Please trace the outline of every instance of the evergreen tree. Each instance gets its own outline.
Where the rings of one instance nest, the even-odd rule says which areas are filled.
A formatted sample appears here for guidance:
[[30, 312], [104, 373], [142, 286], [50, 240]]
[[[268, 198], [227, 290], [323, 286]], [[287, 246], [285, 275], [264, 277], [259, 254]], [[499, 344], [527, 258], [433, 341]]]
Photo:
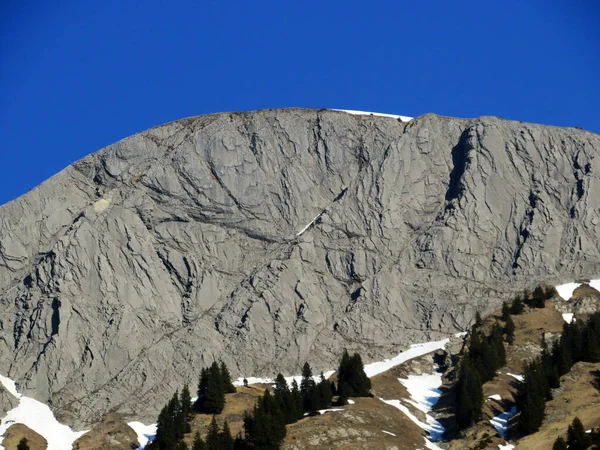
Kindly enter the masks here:
[[243, 382], [244, 387], [248, 387], [248, 380], [245, 378], [244, 377]]
[[251, 448], [265, 450], [278, 450], [286, 434], [286, 427], [280, 409], [268, 390], [263, 395], [256, 404], [251, 413], [246, 413], [244, 419], [244, 427], [246, 438], [246, 444]]
[[510, 308], [507, 302], [505, 300], [502, 304], [501, 315], [502, 320], [504, 321], [508, 320], [507, 319], [510, 315]]
[[167, 405], [163, 407], [159, 415], [157, 423], [157, 431], [155, 439], [149, 446], [150, 449], [162, 450], [173, 449], [175, 448], [177, 443], [183, 436], [181, 432], [182, 428], [178, 420], [181, 416], [181, 407], [177, 391]]
[[234, 440], [231, 434], [229, 426], [227, 421], [225, 421], [222, 430], [218, 433], [219, 450], [234, 450]]
[[328, 380], [327, 381], [321, 371], [320, 380], [316, 389], [318, 393], [319, 401], [319, 409], [325, 409], [331, 406], [333, 395], [331, 384]]
[[473, 329], [477, 330], [480, 329], [483, 323], [483, 321], [481, 315], [479, 311], [476, 312], [475, 321], [473, 327]]
[[511, 307], [511, 311], [510, 309], [511, 314], [516, 315], [522, 314], [523, 310], [524, 312], [524, 307], [523, 302], [520, 296], [517, 296], [513, 301]]
[[304, 409], [303, 408], [303, 400], [301, 392], [297, 382], [293, 379], [292, 384], [291, 395], [293, 403], [296, 420], [299, 420], [303, 418]]
[[546, 295], [543, 288], [539, 286], [535, 288], [533, 292], [532, 297], [529, 303], [530, 306], [536, 308], [544, 308], [545, 306]]
[[455, 404], [455, 415], [458, 427], [461, 430], [466, 428], [476, 421], [480, 419], [482, 410], [483, 400], [483, 396], [481, 379], [468, 358], [462, 361], [459, 373], [457, 385], [457, 400]]
[[227, 367], [224, 362], [221, 362], [220, 367], [220, 374], [223, 386], [224, 386], [225, 393], [235, 393], [236, 389], [232, 382], [230, 373]]
[[17, 448], [17, 450], [29, 450], [28, 441], [26, 438], [22, 438], [19, 442]]
[[570, 426], [569, 424], [567, 435], [567, 446], [569, 450], [584, 450], [588, 448], [591, 444], [591, 439], [585, 432], [584, 426], [578, 417], [575, 418]]
[[543, 369], [542, 362], [538, 359], [528, 364], [525, 369], [524, 380], [518, 387], [516, 398], [517, 410], [521, 412], [519, 418], [519, 428], [525, 436], [538, 430], [541, 425], [544, 415], [545, 407], [545, 403], [549, 398], [550, 389], [548, 385], [547, 376]]
[[193, 445], [193, 450], [206, 450], [206, 445], [199, 432], [198, 431], [195, 433]]
[[561, 436], [559, 436], [555, 441], [553, 445], [552, 450], [567, 450], [567, 445], [563, 437]]
[[338, 371], [338, 393], [342, 399], [346, 400], [350, 396], [359, 397], [365, 397], [370, 395], [371, 382], [364, 371], [364, 367], [360, 355], [356, 352], [351, 358], [345, 349]]
[[206, 450], [220, 450], [219, 427], [216, 421], [216, 416], [215, 418], [214, 414], [212, 420], [208, 428], [206, 439]]
[[312, 375], [312, 371], [310, 366], [308, 362], [306, 362], [303, 367], [302, 372], [302, 378], [300, 386], [300, 390], [302, 395], [303, 401], [303, 407], [304, 411], [311, 413], [315, 413], [317, 409], [317, 406], [314, 402], [315, 398], [314, 394], [316, 385]]
[[506, 339], [508, 344], [511, 345], [514, 343], [515, 335], [515, 327], [514, 323], [510, 314], [509, 314], [506, 319], [504, 330], [504, 334], [505, 333], [507, 337]]
[[178, 418], [179, 423], [181, 428], [180, 431], [180, 435], [183, 436], [183, 434], [191, 432], [191, 428], [190, 423], [192, 419], [193, 409], [190, 392], [187, 384], [185, 384], [182, 390], [180, 403], [181, 405], [180, 414]]
[[208, 414], [220, 414], [223, 410], [225, 403], [225, 392], [227, 387], [222, 377], [221, 369], [215, 360], [208, 369], [202, 368], [198, 389], [198, 398], [195, 406], [198, 412]]
[[296, 409], [296, 405], [293, 396], [283, 375], [279, 373], [276, 377], [274, 391], [274, 398], [284, 416], [284, 420], [287, 425], [295, 422], [299, 419], [298, 411]]

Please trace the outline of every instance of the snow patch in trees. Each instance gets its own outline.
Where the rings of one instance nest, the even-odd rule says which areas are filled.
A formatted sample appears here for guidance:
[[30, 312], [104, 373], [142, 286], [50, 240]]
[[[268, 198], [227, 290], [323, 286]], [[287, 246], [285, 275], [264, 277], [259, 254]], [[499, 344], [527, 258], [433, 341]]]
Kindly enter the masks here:
[[356, 403], [354, 402], [356, 401], [349, 399], [347, 400], [348, 404], [352, 405]]
[[573, 316], [575, 315], [572, 313], [563, 313], [562, 316], [565, 321], [566, 322], [570, 324], [574, 319]]
[[444, 347], [450, 340], [447, 338], [442, 340], [432, 342], [416, 344], [411, 345], [409, 349], [400, 353], [394, 358], [365, 365], [364, 370], [366, 374], [369, 378], [384, 372], [411, 359], [445, 348]]
[[404, 116], [392, 114], [372, 112], [353, 110], [333, 109], [333, 111], [339, 111], [348, 113], [354, 115], [368, 115], [398, 119], [404, 122], [407, 122], [413, 119], [413, 117]]
[[[6, 390], [19, 400], [19, 404], [7, 413], [0, 423], [0, 441], [9, 427], [14, 424], [23, 424], [46, 439], [48, 443], [47, 450], [62, 450], [72, 448], [73, 442], [89, 430], [76, 432], [67, 426], [59, 423], [48, 406], [34, 399], [18, 393], [15, 382], [7, 377], [0, 376], [0, 381]], [[4, 446], [0, 445], [0, 450], [4, 450]]]
[[[271, 378], [245, 377], [249, 385], [256, 384], [267, 384], [272, 385], [276, 382], [274, 378]], [[284, 377], [287, 383], [291, 388], [291, 383], [295, 380], [299, 386], [300, 385], [302, 378], [302, 375], [292, 376]], [[240, 377], [233, 382], [234, 387], [239, 387], [244, 385], [244, 377]], [[329, 370], [331, 371], [324, 372], [323, 375], [325, 379], [329, 379], [335, 372], [334, 370]], [[317, 384], [320, 380], [320, 374], [312, 377]]]
[[488, 396], [488, 400], [489, 399], [500, 401], [502, 400], [501, 396], [499, 394], [496, 394]]
[[137, 439], [140, 446], [137, 450], [143, 450], [146, 445], [151, 441], [155, 440], [157, 429], [157, 424], [145, 425], [141, 422], [134, 421], [126, 424], [133, 429], [137, 435]]
[[504, 412], [492, 418], [490, 422], [492, 425], [501, 436], [504, 440], [508, 425], [508, 422], [517, 412], [516, 406], [512, 406], [510, 410]]
[[521, 382], [523, 382], [524, 381], [524, 377], [525, 376], [516, 374], [508, 373], [506, 374], [516, 379]]

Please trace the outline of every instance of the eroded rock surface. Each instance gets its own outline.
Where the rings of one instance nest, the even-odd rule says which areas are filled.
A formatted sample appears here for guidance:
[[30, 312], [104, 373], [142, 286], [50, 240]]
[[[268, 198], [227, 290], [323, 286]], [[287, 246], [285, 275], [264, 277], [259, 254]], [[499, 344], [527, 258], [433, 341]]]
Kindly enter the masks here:
[[234, 375], [272, 376], [278, 371], [297, 374], [307, 359], [316, 371], [334, 367], [343, 348], [360, 352], [366, 362], [396, 355], [407, 343], [422, 342], [465, 329], [477, 309], [486, 314], [515, 292], [542, 282], [552, 284], [600, 275], [600, 203], [598, 169], [599, 136], [588, 132], [506, 121], [491, 117], [468, 120], [426, 115], [406, 123], [390, 118], [351, 115], [343, 112], [292, 109], [203, 116], [170, 123], [135, 135], [82, 159], [22, 197], [0, 208], [0, 366], [25, 394], [50, 403], [59, 418], [78, 428], [98, 422], [106, 411], [117, 411], [141, 420], [154, 421], [161, 406], [187, 380], [194, 386], [202, 366], [222, 357]]

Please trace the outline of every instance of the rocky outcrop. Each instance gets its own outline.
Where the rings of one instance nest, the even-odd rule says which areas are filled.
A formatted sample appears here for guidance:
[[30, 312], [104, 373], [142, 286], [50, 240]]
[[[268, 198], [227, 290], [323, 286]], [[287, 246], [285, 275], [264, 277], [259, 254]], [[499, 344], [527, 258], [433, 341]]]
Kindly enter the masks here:
[[595, 277], [600, 272], [598, 170], [599, 137], [591, 133], [501, 120], [491, 117], [468, 120], [426, 115], [406, 123], [390, 118], [350, 115], [344, 112], [291, 109], [204, 116], [170, 123], [131, 137], [84, 158], [20, 198], [0, 208], [0, 365], [25, 394], [49, 402], [59, 418], [77, 427], [89, 426], [110, 409], [153, 422], [161, 405], [187, 380], [194, 386], [201, 367], [222, 358], [236, 377], [297, 373], [307, 359], [316, 371], [334, 366], [343, 348], [360, 352], [367, 362], [396, 354], [408, 343], [427, 340], [465, 329], [478, 309], [484, 314], [524, 287]]
[[16, 398], [9, 392], [0, 384], [0, 417], [4, 417], [6, 413], [17, 406], [19, 402], [17, 398]]
[[117, 414], [112, 413], [106, 415], [101, 422], [95, 426], [89, 431], [76, 440], [73, 445], [73, 450], [132, 450], [140, 447], [135, 431], [127, 425], [123, 419]]

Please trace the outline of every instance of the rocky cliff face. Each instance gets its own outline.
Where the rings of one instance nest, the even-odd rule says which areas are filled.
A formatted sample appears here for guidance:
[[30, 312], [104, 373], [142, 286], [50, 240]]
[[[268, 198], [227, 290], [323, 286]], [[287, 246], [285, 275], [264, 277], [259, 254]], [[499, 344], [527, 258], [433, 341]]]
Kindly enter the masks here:
[[333, 367], [343, 347], [360, 351], [366, 361], [392, 356], [408, 343], [431, 339], [466, 328], [476, 310], [491, 311], [513, 289], [600, 275], [600, 183], [598, 175], [600, 136], [587, 132], [506, 121], [490, 117], [468, 120], [425, 115], [406, 123], [390, 118], [351, 115], [343, 112], [293, 109], [210, 115], [173, 122], [123, 140], [81, 160], [22, 197], [0, 208], [0, 371], [18, 381], [23, 392], [50, 403], [59, 418], [75, 426], [89, 426], [110, 410], [153, 421], [160, 406], [186, 380], [194, 387], [201, 367], [222, 358], [236, 377], [297, 373], [306, 359], [317, 369]]

